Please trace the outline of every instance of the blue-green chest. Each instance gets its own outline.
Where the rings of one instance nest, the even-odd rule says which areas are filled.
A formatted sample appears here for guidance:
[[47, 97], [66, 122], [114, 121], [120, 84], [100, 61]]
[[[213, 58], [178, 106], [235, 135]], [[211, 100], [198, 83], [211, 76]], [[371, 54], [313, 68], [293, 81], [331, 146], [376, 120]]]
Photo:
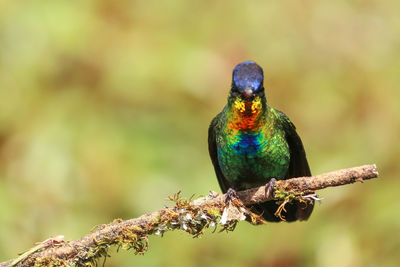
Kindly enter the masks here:
[[248, 188], [264, 184], [268, 182], [273, 177], [279, 179], [284, 179], [288, 171], [290, 159], [290, 152], [283, 131], [276, 129], [261, 128], [256, 131], [237, 131], [226, 128], [220, 132], [217, 139], [218, 153], [218, 159], [222, 172], [227, 180], [234, 185], [237, 189]]

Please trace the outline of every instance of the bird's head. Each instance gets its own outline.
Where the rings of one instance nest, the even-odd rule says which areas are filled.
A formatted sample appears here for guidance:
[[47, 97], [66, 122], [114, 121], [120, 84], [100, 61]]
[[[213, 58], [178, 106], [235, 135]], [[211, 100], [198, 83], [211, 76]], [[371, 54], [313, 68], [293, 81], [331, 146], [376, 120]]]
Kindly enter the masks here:
[[229, 97], [234, 109], [235, 110], [246, 115], [258, 114], [262, 107], [262, 103], [265, 103], [265, 98], [263, 82], [263, 71], [261, 67], [254, 62], [250, 61], [246, 61], [237, 65], [233, 70], [232, 81], [232, 85]]

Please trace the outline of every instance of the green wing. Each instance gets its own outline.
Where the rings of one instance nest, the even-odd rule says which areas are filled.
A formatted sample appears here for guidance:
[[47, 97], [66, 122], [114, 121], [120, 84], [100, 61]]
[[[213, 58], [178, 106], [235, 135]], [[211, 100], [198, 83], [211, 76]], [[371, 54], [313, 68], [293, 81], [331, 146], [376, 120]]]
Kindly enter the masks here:
[[208, 142], [210, 158], [211, 158], [215, 171], [220, 187], [223, 193], [225, 193], [230, 187], [230, 186], [223, 174], [219, 165], [218, 159], [216, 133], [218, 129], [218, 123], [220, 119], [221, 115], [221, 113], [220, 113], [213, 119], [209, 127], [208, 134]]
[[296, 131], [296, 127], [294, 125], [290, 120], [283, 112], [276, 110], [280, 118], [281, 122], [286, 135], [286, 140], [288, 144], [290, 152], [290, 159], [289, 170], [286, 178], [300, 177], [307, 176], [311, 176], [311, 172], [308, 164], [304, 148], [301, 140], [299, 136]]

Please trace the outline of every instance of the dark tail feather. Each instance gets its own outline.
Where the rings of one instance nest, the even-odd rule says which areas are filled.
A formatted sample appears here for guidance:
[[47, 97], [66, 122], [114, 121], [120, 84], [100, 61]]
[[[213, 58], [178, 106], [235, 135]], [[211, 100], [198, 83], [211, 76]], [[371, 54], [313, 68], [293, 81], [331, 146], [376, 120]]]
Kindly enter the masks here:
[[[288, 222], [307, 220], [311, 214], [314, 206], [314, 202], [309, 203], [294, 201], [293, 203], [289, 203], [285, 205], [286, 212], [282, 210], [281, 216]], [[270, 201], [260, 204], [252, 205], [251, 207], [254, 212], [258, 214], [262, 214], [262, 218], [267, 221], [272, 222], [278, 222], [283, 221], [279, 217], [275, 216], [275, 212], [276, 212], [280, 205], [275, 203], [275, 201]]]

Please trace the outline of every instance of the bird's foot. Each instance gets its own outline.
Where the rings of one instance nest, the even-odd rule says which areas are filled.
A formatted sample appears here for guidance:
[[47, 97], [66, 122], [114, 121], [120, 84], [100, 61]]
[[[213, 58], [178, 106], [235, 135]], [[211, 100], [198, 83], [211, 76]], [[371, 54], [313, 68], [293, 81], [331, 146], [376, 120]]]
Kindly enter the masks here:
[[269, 198], [273, 198], [274, 196], [274, 186], [277, 180], [275, 178], [271, 178], [269, 182], [265, 185], [265, 195]]
[[227, 204], [233, 200], [233, 199], [237, 199], [238, 198], [237, 193], [233, 188], [229, 188], [226, 193], [225, 202]]

